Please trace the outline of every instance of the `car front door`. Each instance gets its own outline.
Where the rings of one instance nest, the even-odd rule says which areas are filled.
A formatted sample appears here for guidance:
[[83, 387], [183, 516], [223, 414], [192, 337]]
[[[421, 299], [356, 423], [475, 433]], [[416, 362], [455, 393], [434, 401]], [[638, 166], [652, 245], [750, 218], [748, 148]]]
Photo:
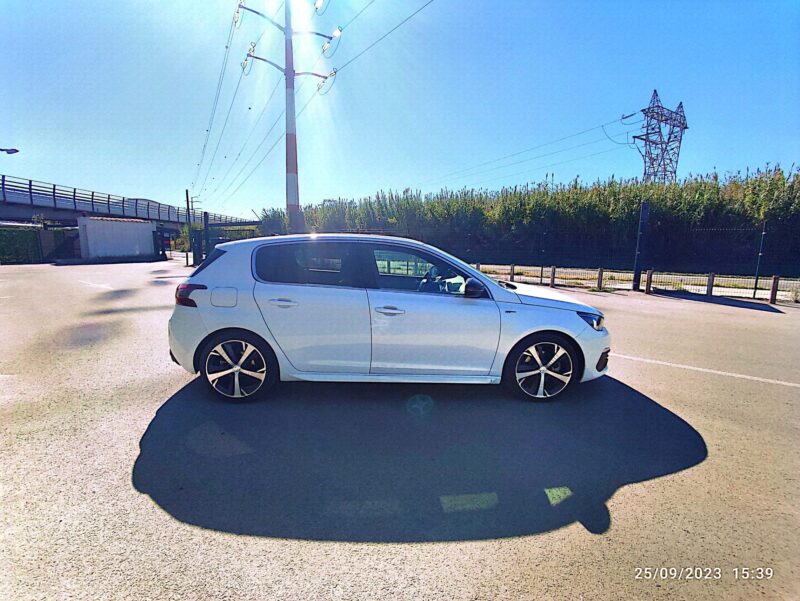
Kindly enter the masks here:
[[423, 250], [395, 244], [365, 244], [367, 268], [373, 272], [374, 284], [367, 292], [370, 306], [372, 337], [372, 353], [370, 373], [378, 374], [487, 375], [494, 359], [500, 334], [500, 315], [498, 306], [487, 294], [485, 298], [466, 298], [463, 293], [466, 274], [447, 262]]
[[355, 245], [345, 242], [307, 240], [298, 242], [265, 244], [256, 251], [254, 268], [257, 278], [255, 289], [255, 299], [267, 326], [281, 350], [297, 370], [309, 372], [336, 373], [369, 373], [371, 342], [369, 307], [366, 289], [358, 280], [363, 277], [363, 269], [359, 269]]

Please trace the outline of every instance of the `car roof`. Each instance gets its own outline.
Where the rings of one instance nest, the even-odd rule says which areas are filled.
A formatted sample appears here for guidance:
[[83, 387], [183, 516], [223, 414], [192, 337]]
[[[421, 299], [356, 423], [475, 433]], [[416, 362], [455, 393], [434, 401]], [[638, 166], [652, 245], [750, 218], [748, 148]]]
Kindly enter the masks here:
[[420, 246], [429, 246], [419, 241], [402, 237], [372, 234], [342, 233], [312, 233], [306, 234], [277, 235], [239, 240], [218, 244], [216, 248], [227, 249], [250, 247], [267, 243], [280, 243], [290, 241], [323, 240], [352, 241], [393, 242], [405, 242]]

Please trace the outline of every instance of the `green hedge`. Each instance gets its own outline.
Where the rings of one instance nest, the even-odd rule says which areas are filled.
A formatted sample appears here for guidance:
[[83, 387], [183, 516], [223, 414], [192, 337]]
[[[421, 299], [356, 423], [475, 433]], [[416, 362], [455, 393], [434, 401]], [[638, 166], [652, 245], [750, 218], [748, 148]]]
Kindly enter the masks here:
[[[567, 184], [556, 184], [549, 180], [494, 190], [479, 189], [443, 190], [423, 195], [420, 191], [381, 191], [365, 199], [335, 199], [304, 207], [306, 225], [312, 231], [382, 231], [407, 235], [438, 245], [468, 260], [537, 265], [541, 260], [560, 265], [630, 267], [641, 200], [650, 201], [649, 250], [658, 268], [703, 269], [706, 264], [733, 272], [753, 271], [762, 224], [769, 223], [765, 256], [776, 272], [800, 271], [800, 173], [796, 169], [786, 172], [778, 166], [749, 173], [693, 175], [671, 185], [645, 184], [637, 180], [612, 179], [590, 183], [575, 180]], [[266, 234], [286, 232], [286, 218], [282, 209], [263, 210], [261, 230]]]
[[36, 263], [42, 261], [41, 247], [39, 240], [39, 229], [29, 228], [0, 227], [0, 264], [13, 263]]

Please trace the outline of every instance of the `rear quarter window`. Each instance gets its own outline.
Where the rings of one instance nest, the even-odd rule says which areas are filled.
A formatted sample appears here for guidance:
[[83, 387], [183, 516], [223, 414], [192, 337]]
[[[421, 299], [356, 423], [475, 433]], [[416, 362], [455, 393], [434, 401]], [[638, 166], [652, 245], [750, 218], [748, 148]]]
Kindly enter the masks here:
[[190, 275], [189, 277], [194, 277], [205, 269], [211, 264], [220, 258], [226, 251], [216, 248], [215, 248]]

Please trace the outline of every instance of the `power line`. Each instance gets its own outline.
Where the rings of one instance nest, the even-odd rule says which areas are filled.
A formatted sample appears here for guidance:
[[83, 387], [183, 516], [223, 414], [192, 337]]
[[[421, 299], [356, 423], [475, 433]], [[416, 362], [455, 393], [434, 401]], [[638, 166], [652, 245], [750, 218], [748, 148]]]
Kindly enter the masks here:
[[[261, 141], [247, 160], [228, 185], [222, 192], [221, 195], [225, 194], [244, 171], [252, 160], [256, 155], [268, 138], [270, 134], [283, 116], [286, 110], [282, 110], [261, 140]], [[230, 195], [222, 202], [227, 202], [232, 195]]]
[[[261, 141], [242, 167], [237, 173], [222, 193], [223, 196], [231, 187], [238, 177], [243, 173], [247, 166], [252, 160], [266, 141], [277, 124], [285, 113], [283, 109], [281, 112], [263, 137]], [[241, 183], [232, 194], [227, 197], [223, 202], [227, 202], [241, 186]], [[310, 99], [301, 109], [297, 116], [301, 114], [310, 103]], [[298, 94], [301, 91], [306, 80], [303, 80], [297, 90]], [[276, 87], [270, 97], [270, 99], [281, 82], [281, 80], [279, 79]], [[323, 54], [320, 54], [315, 65], [321, 60]], [[252, 175], [252, 171], [245, 179], [245, 181]], [[267, 154], [273, 150], [274, 144], [270, 149]], [[311, 98], [313, 99], [317, 94], [315, 93]], [[263, 161], [263, 158], [258, 164], [260, 165]], [[244, 149], [244, 145], [240, 152], [241, 153]], [[280, 139], [282, 139], [282, 135]], [[264, 158], [266, 158], [266, 154]]]
[[336, 70], [338, 72], [344, 69], [378, 44], [410, 20], [433, 2], [435, 0], [428, 0], [428, 1], [386, 33], [372, 43], [346, 62]]
[[[349, 60], [340, 68], [332, 72], [331, 76], [335, 75], [338, 71], [350, 65], [410, 20], [435, 0], [429, 0], [415, 11]], [[236, 187], [231, 194], [226, 197], [223, 204], [232, 198], [250, 178], [258, 168], [277, 146], [281, 139], [287, 138], [287, 145], [289, 139], [287, 136], [288, 127], [288, 118], [287, 120], [287, 128], [284, 132], [272, 145], [267, 152]], [[277, 122], [277, 120], [264, 137], [259, 145], [249, 159], [245, 163], [242, 168], [223, 192], [224, 195], [230, 187], [239, 177], [247, 166], [255, 156], [268, 137]], [[295, 118], [300, 116], [319, 93], [318, 88], [297, 114]], [[352, 24], [375, 0], [370, 0], [345, 26]], [[332, 40], [332, 36], [322, 36], [327, 38]], [[287, 208], [289, 205], [289, 200], [287, 195]], [[317, 61], [318, 62], [324, 57], [320, 56]], [[285, 109], [280, 115], [286, 114]], [[289, 14], [287, 8], [287, 20]], [[287, 49], [290, 47], [287, 41]], [[293, 129], [290, 134], [294, 135]], [[342, 27], [339, 32], [344, 29]], [[324, 48], [322, 53], [324, 56]]]
[[[616, 144], [630, 147], [635, 149], [636, 148], [635, 144], [630, 143], [626, 136], [626, 142], [619, 142], [613, 139], [613, 137], [608, 134], [604, 126], [603, 125], [602, 130], [606, 138], [613, 143]], [[628, 130], [622, 133], [628, 134], [635, 130]], [[621, 123], [625, 123], [621, 120], [620, 121]]]
[[221, 130], [204, 179], [203, 183], [200, 187], [199, 195], [202, 195], [205, 190], [205, 186], [213, 166], [220, 144], [225, 132], [230, 116], [233, 107], [245, 72], [245, 66], [243, 66], [227, 111], [225, 119]]
[[242, 181], [239, 184], [233, 191], [222, 203], [219, 208], [220, 211], [232, 197], [233, 198], [239, 190], [243, 186], [277, 146], [280, 141], [285, 137], [285, 132], [279, 136], [265, 154]]
[[[445, 181], [452, 179], [461, 179], [464, 177], [471, 177], [476, 176], [521, 164], [576, 149], [606, 141], [608, 139], [616, 144], [625, 145], [628, 144], [617, 142], [606, 134], [606, 137], [599, 138], [586, 142], [570, 146], [565, 148], [523, 159], [514, 162], [496, 166], [486, 169], [461, 176], [457, 176], [454, 178], [447, 178]], [[627, 134], [638, 130], [632, 129], [620, 133]]]
[[256, 120], [253, 126], [250, 130], [247, 137], [242, 145], [233, 161], [226, 172], [220, 180], [217, 186], [211, 193], [211, 198], [215, 195], [222, 185], [238, 161], [242, 153], [247, 146], [256, 130], [264, 115], [282, 80], [279, 78], [269, 95]]
[[343, 30], [350, 26], [354, 21], [360, 17], [362, 13], [366, 11], [376, 0], [369, 0], [365, 6], [360, 10], [344, 25], [340, 28]]
[[[210, 172], [222, 138], [241, 83], [242, 78], [245, 74], [245, 64], [243, 63], [241, 73], [233, 96], [230, 103], [223, 128], [218, 139], [214, 154], [209, 165], [203, 184], [201, 187], [199, 194], [203, 193], [205, 189], [205, 184]], [[244, 145], [237, 155], [236, 159], [230, 166], [211, 195], [215, 194], [224, 179], [230, 172], [253, 133], [255, 127], [260, 121], [266, 109], [280, 82], [279, 80], [265, 104], [253, 128], [252, 128]], [[234, 15], [233, 24], [235, 25], [238, 21], [237, 14], [242, 5], [241, 2]], [[259, 43], [267, 31], [263, 30], [257, 39], [255, 45]], [[284, 5], [282, 1], [272, 16], [275, 17]], [[198, 175], [199, 173], [200, 165], [198, 165]], [[228, 48], [231, 46], [229, 42]]]
[[[421, 185], [435, 183], [467, 172], [511, 158], [554, 144], [576, 137], [621, 121], [627, 116], [623, 117], [616, 119], [552, 140], [509, 154], [468, 167], [453, 171], [441, 176], [421, 182]], [[625, 125], [632, 125], [642, 121], [641, 118], [638, 122], [628, 123]]]
[[529, 173], [533, 171], [539, 171], [560, 165], [598, 156], [600, 155], [622, 150], [624, 148], [616, 147], [610, 149], [597, 152], [554, 163], [547, 165], [541, 166], [531, 170], [527, 170], [501, 176], [466, 185], [463, 187], [469, 188], [484, 184], [486, 183]]
[[336, 40], [336, 43], [333, 50], [330, 54], [326, 54], [331, 45], [331, 40], [322, 45], [322, 53], [324, 57], [330, 59], [335, 55], [341, 42], [343, 32], [349, 28], [376, 0], [369, 0], [352, 18], [343, 25], [337, 28], [333, 35]]
[[[284, 115], [285, 111], [284, 109], [278, 116], [275, 121], [264, 136], [259, 144], [233, 179], [223, 191], [222, 196], [229, 190], [238, 177], [242, 174], [250, 162], [255, 156], [266, 141], [272, 131], [280, 119]], [[321, 52], [311, 68], [312, 72], [324, 57], [324, 52]], [[317, 94], [317, 92], [311, 96], [309, 100], [301, 109], [296, 116], [299, 117], [311, 101]], [[271, 99], [281, 82], [280, 78], [272, 91], [267, 102]], [[303, 88], [307, 80], [303, 79], [297, 89], [298, 94]], [[244, 149], [251, 136], [249, 136], [245, 143], [237, 155], [236, 160], [238, 160], [239, 156]], [[223, 202], [227, 202], [241, 186], [241, 183], [232, 194], [225, 198]], [[259, 163], [259, 166], [263, 162], [263, 158]], [[252, 135], [254, 130], [250, 130]], [[212, 195], [216, 193], [216, 189], [212, 194]], [[271, 152], [272, 146], [268, 152]], [[227, 174], [223, 178], [227, 176]], [[247, 178], [249, 178], [249, 174]], [[263, 108], [262, 113], [263, 115]]]
[[211, 133], [223, 82], [225, 74], [229, 56], [231, 44], [234, 33], [238, 15], [234, 13], [227, 38], [223, 60], [218, 78], [214, 99], [205, 138], [197, 168], [191, 187], [193, 192], [195, 187], [205, 155], [206, 150]]
[[[285, 130], [275, 141], [260, 160], [253, 167], [247, 175], [227, 198], [223, 202], [220, 206], [219, 211], [223, 208], [230, 199], [234, 197], [241, 188], [250, 178], [277, 146], [280, 141], [285, 137]], [[298, 110], [297, 117], [299, 118], [310, 104], [319, 94], [317, 90], [312, 95], [299, 111]], [[271, 127], [270, 130], [261, 142], [265, 141], [272, 129]], [[283, 113], [281, 113], [275, 123], [279, 121]], [[255, 155], [255, 152], [251, 157]]]

